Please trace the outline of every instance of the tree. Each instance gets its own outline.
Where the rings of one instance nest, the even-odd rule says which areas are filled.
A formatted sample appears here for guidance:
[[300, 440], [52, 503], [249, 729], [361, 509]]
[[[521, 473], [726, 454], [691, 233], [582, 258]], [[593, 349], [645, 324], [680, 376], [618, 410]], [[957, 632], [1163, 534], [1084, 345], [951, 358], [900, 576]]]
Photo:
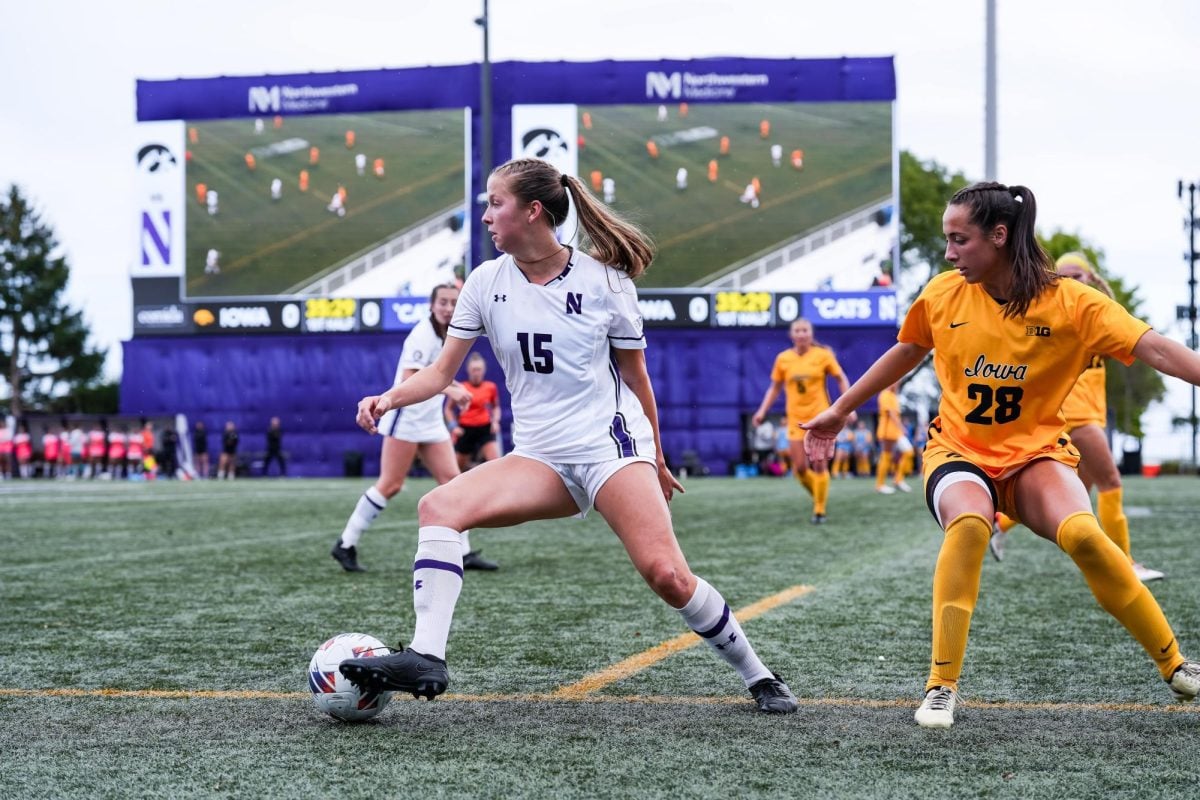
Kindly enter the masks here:
[[901, 255], [905, 268], [927, 265], [928, 271], [927, 280], [937, 273], [944, 263], [945, 241], [942, 229], [942, 219], [948, 199], [959, 189], [967, 185], [968, 181], [961, 172], [953, 173], [935, 161], [922, 162], [910, 152], [902, 151], [900, 155]]
[[96, 383], [101, 373], [106, 355], [105, 351], [88, 347], [89, 331], [79, 311], [69, 308], [62, 296], [69, 276], [69, 268], [64, 257], [57, 253], [58, 244], [50, 228], [14, 184], [0, 200], [0, 363], [7, 388], [10, 413], [19, 417], [26, 411], [49, 407], [54, 400]]
[[[1139, 439], [1144, 435], [1140, 419], [1150, 404], [1162, 398], [1166, 390], [1162, 376], [1153, 368], [1138, 360], [1128, 367], [1110, 360], [1106, 373], [1106, 396], [1109, 409], [1119, 430]], [[1038, 236], [1044, 247], [1054, 260], [1068, 252], [1077, 251], [1085, 254], [1113, 291], [1115, 299], [1131, 314], [1140, 318], [1141, 299], [1136, 295], [1137, 287], [1127, 287], [1122, 279], [1110, 275], [1105, 271], [1103, 251], [1081, 239], [1078, 235], [1055, 231], [1048, 237]]]

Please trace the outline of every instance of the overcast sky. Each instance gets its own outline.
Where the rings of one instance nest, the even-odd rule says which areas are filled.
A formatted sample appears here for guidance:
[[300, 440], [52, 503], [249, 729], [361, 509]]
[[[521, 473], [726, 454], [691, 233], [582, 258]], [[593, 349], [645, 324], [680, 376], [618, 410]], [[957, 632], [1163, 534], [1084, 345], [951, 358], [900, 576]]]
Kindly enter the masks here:
[[[31, 196], [59, 237], [73, 271], [69, 300], [83, 310], [98, 343], [111, 349], [109, 373], [120, 373], [120, 343], [132, 334], [128, 272], [138, 241], [133, 213], [134, 80], [381, 68], [476, 62], [482, 54], [482, 34], [473, 21], [482, 11], [482, 0], [311, 2], [307, 0], [211, 0], [201, 3], [0, 0], [0, 188], [16, 181]], [[1184, 206], [1175, 194], [1179, 178], [1200, 183], [1200, 3], [1184, 0], [1144, 0], [1135, 4], [1102, 0], [997, 0], [999, 64], [999, 181], [1029, 185], [1038, 197], [1040, 229], [1074, 231], [1106, 252], [1108, 269], [1140, 286], [1145, 317], [1161, 332], [1184, 341], [1185, 331], [1175, 320], [1175, 305], [1188, 302]], [[983, 172], [984, 0], [809, 2], [802, 0], [579, 0], [491, 0], [491, 59], [564, 60], [691, 58], [718, 56], [778, 57], [895, 56], [898, 89], [897, 132], [899, 146], [980, 179]], [[1190, 412], [1189, 389], [1175, 383], [1160, 420]], [[1165, 458], [1191, 452], [1163, 429], [1155, 446]]]

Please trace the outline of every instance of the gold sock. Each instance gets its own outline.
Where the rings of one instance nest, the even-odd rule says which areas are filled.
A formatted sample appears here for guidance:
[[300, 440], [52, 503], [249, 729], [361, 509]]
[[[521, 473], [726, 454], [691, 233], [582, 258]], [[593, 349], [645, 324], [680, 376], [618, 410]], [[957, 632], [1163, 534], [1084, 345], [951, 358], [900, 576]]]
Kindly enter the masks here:
[[1057, 543], [1074, 561], [1101, 607], [1122, 623], [1153, 659], [1163, 677], [1167, 680], [1184, 660], [1171, 628], [1156, 600], [1134, 573], [1130, 561], [1101, 529], [1095, 517], [1088, 512], [1079, 512], [1066, 518], [1058, 528]]
[[894, 478], [896, 483], [901, 483], [911, 473], [913, 460], [912, 452], [908, 452], [901, 455], [899, 462], [896, 467]]
[[817, 473], [812, 473], [813, 479], [814, 514], [825, 515], [830, 483], [830, 475], [828, 471]]
[[935, 685], [956, 689], [966, 648], [971, 619], [978, 595], [983, 559], [986, 553], [991, 532], [991, 522], [980, 514], [966, 513], [958, 516], [946, 527], [944, 540], [936, 564], [933, 582], [933, 650], [929, 677], [926, 684], [926, 692]]
[[796, 479], [805, 489], [810, 495], [814, 495], [813, 471], [806, 469], [804, 470], [794, 472]]
[[876, 474], [876, 489], [884, 486], [888, 473], [891, 469], [892, 463], [891, 453], [885, 450], [881, 453], [877, 463]]
[[1098, 520], [1105, 534], [1122, 550], [1126, 557], [1131, 559], [1131, 552], [1127, 517], [1124, 513], [1122, 499], [1123, 491], [1121, 486], [1111, 490], [1098, 492], [1097, 500]]

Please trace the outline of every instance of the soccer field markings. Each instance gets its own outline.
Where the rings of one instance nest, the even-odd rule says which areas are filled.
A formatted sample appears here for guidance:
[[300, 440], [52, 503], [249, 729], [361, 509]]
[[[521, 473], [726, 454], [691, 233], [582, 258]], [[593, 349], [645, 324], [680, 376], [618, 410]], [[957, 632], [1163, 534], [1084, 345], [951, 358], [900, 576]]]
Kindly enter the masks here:
[[[255, 690], [131, 690], [106, 688], [98, 689], [32, 689], [0, 688], [0, 698], [29, 699], [48, 698], [73, 699], [230, 700], [280, 700], [297, 701], [311, 698], [311, 691], [284, 692]], [[707, 706], [744, 705], [748, 702], [745, 696], [595, 695], [565, 698], [556, 693], [470, 694], [447, 693], [439, 698], [439, 703], [510, 703], [668, 705]], [[960, 708], [995, 711], [1099, 712], [1185, 714], [1200, 714], [1200, 705], [1184, 704], [1042, 702], [960, 701]], [[839, 698], [801, 698], [797, 701], [802, 708], [822, 709], [827, 708], [916, 709], [920, 698], [886, 699]], [[393, 700], [403, 702], [419, 702], [413, 698], [397, 693]]]
[[[583, 698], [609, 685], [646, 669], [674, 654], [698, 645], [703, 640], [696, 634], [689, 631], [608, 667], [588, 675], [574, 683], [557, 689], [551, 696], [557, 699], [575, 700]], [[813, 587], [805, 585], [796, 585], [734, 612], [739, 621], [745, 622], [813, 591]]]

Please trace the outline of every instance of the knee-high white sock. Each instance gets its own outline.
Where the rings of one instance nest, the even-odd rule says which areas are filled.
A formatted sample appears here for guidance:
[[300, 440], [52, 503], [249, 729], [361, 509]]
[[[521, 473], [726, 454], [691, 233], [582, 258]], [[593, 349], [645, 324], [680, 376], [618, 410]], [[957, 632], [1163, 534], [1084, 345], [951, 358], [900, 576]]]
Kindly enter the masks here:
[[414, 563], [413, 590], [413, 601], [416, 623], [410, 647], [417, 652], [443, 659], [455, 606], [462, 588], [463, 576], [463, 557], [459, 532], [440, 526], [424, 526], [419, 529], [419, 543]]
[[747, 687], [764, 678], [772, 677], [771, 671], [761, 662], [729, 607], [720, 593], [704, 580], [697, 577], [697, 587], [691, 599], [679, 612], [687, 625], [703, 639], [717, 655], [736, 669]]
[[470, 541], [469, 539], [470, 531], [466, 530], [460, 533], [461, 543], [461, 549], [464, 556], [470, 552]]
[[360, 498], [353, 512], [347, 522], [341, 537], [341, 545], [348, 548], [356, 545], [361, 536], [374, 520], [386, 507], [388, 500], [373, 486], [368, 488]]

